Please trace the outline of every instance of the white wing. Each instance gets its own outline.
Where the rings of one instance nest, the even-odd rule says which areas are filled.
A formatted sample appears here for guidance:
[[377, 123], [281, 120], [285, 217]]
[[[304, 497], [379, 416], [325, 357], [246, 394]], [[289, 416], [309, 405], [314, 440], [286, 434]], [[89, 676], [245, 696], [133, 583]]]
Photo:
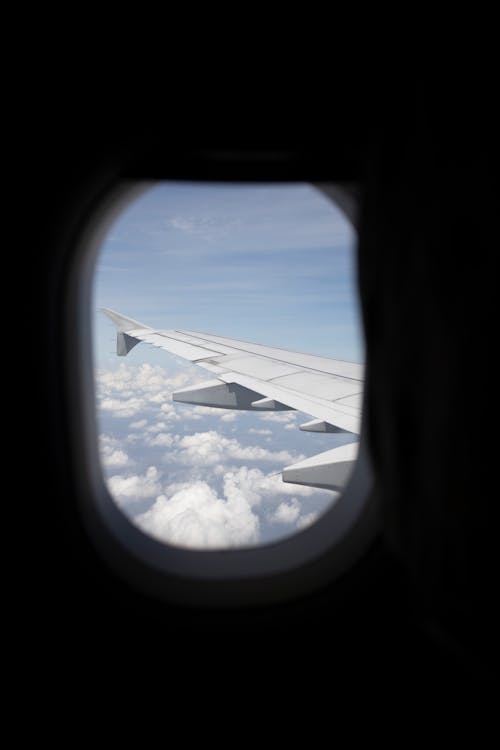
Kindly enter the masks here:
[[[102, 311], [117, 325], [117, 354], [124, 357], [138, 342], [143, 341], [186, 359], [205, 368], [217, 376], [206, 382], [174, 393], [172, 400], [207, 406], [258, 411], [266, 410], [271, 411], [294, 409], [310, 414], [314, 419], [299, 426], [301, 430], [320, 432], [348, 432], [359, 435], [363, 386], [363, 367], [359, 364], [301, 353], [208, 334], [183, 330], [162, 330], [151, 328], [104, 307]], [[350, 443], [325, 452], [282, 470], [283, 481], [338, 490], [345, 484], [357, 455], [357, 443]]]

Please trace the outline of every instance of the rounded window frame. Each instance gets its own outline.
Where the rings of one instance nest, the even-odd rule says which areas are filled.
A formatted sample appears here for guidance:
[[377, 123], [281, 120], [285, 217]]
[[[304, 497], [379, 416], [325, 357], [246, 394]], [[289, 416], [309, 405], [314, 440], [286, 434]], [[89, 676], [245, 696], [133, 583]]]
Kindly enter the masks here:
[[[68, 245], [68, 271], [65, 281], [61, 315], [64, 322], [63, 348], [66, 390], [65, 398], [69, 420], [67, 431], [79, 494], [78, 501], [82, 519], [94, 546], [116, 573], [141, 591], [168, 601], [192, 606], [227, 607], [267, 604], [296, 598], [331, 582], [352, 566], [368, 548], [379, 530], [379, 514], [372, 487], [373, 479], [367, 439], [366, 410], [363, 405], [358, 457], [349, 481], [337, 501], [310, 526], [280, 540], [260, 546], [218, 550], [197, 550], [171, 546], [146, 535], [119, 509], [106, 486], [99, 458], [92, 346], [91, 303], [95, 261], [105, 233], [117, 214], [152, 181], [121, 181], [108, 185], [81, 223], [75, 241]], [[319, 183], [305, 179], [336, 203], [356, 228], [357, 205], [351, 193], [335, 183]]]

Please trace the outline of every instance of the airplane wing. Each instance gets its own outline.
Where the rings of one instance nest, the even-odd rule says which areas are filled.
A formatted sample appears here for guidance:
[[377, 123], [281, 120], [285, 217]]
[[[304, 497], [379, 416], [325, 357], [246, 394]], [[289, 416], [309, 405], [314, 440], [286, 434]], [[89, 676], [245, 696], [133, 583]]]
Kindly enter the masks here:
[[[363, 389], [363, 367], [359, 364], [286, 350], [204, 333], [185, 330], [172, 330], [154, 329], [107, 308], [101, 308], [117, 327], [117, 354], [124, 357], [139, 342], [145, 342], [188, 360], [206, 369], [216, 376], [209, 381], [173, 392], [173, 401], [214, 407], [260, 411], [298, 410], [312, 415], [313, 419], [299, 426], [301, 430], [317, 432], [353, 432], [353, 440], [359, 435]], [[283, 481], [339, 491], [346, 482], [357, 456], [358, 444], [353, 442], [322, 453], [283, 469], [282, 474]]]

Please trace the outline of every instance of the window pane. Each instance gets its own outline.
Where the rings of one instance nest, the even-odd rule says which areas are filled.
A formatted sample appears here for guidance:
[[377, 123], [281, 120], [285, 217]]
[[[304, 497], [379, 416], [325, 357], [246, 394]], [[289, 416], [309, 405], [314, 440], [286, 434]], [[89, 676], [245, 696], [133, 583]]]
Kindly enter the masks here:
[[[265, 544], [297, 532], [318, 519], [339, 495], [335, 491], [283, 482], [280, 470], [317, 454], [357, 440], [350, 432], [314, 432], [298, 430], [300, 425], [314, 420], [310, 413], [298, 410], [254, 411], [215, 408], [172, 401], [172, 392], [218, 377], [179, 356], [143, 343], [130, 349], [125, 359], [116, 355], [116, 326], [98, 310], [107, 307], [153, 328], [197, 332], [353, 362], [363, 362], [362, 341], [355, 280], [355, 231], [342, 212], [321, 192], [309, 184], [265, 185], [236, 185], [161, 182], [147, 187], [118, 217], [105, 237], [96, 265], [94, 288], [94, 352], [101, 463], [109, 489], [118, 506], [144, 531], [172, 545], [196, 548], [225, 548]], [[324, 396], [322, 380], [315, 380], [313, 396]]]

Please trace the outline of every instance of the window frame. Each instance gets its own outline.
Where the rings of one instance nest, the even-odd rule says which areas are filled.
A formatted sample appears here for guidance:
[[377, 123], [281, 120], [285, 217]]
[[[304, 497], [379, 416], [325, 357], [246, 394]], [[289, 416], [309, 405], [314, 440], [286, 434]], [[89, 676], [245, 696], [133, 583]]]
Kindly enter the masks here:
[[[97, 419], [92, 341], [91, 306], [95, 261], [105, 232], [115, 217], [150, 181], [118, 178], [109, 182], [100, 194], [93, 199], [66, 247], [68, 266], [60, 312], [64, 325], [62, 345], [64, 361], [65, 400], [67, 419], [67, 433], [75, 476], [77, 480], [79, 509], [87, 532], [97, 550], [117, 574], [142, 591], [168, 601], [196, 606], [221, 607], [267, 604], [302, 596], [334, 580], [351, 567], [368, 548], [379, 530], [379, 509], [372, 489], [373, 477], [369, 455], [366, 418], [367, 410], [364, 402], [358, 457], [349, 482], [337, 501], [310, 526], [278, 541], [254, 547], [217, 550], [195, 550], [171, 546], [146, 535], [120, 510], [107, 488], [99, 459]], [[354, 224], [357, 210], [352, 194], [337, 184], [293, 176], [293, 181], [305, 181], [319, 188], [334, 201]], [[267, 176], [260, 174], [259, 181], [277, 182], [276, 172]], [[212, 173], [201, 175], [202, 180], [215, 181]], [[242, 168], [239, 182], [246, 182], [245, 173]], [[180, 179], [176, 175], [166, 179]]]

